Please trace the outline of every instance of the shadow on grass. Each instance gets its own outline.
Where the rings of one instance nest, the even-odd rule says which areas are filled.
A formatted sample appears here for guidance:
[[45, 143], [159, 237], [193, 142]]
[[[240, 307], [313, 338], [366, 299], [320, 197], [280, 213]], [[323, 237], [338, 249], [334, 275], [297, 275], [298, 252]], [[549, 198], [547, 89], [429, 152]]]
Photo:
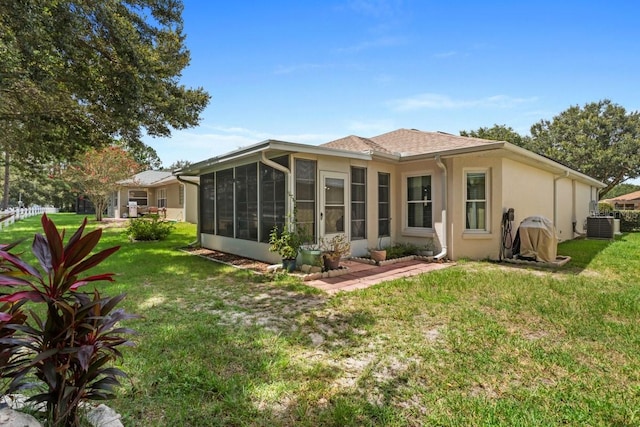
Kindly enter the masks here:
[[626, 242], [629, 235], [621, 235], [612, 240], [608, 239], [599, 239], [581, 238], [563, 242], [559, 244], [557, 250], [558, 256], [568, 256], [572, 258], [567, 264], [557, 267], [543, 263], [531, 263], [521, 264], [503, 263], [501, 264], [515, 269], [533, 269], [548, 272], [553, 272], [563, 274], [577, 274], [592, 266], [593, 261], [610, 248], [615, 246], [619, 242]]

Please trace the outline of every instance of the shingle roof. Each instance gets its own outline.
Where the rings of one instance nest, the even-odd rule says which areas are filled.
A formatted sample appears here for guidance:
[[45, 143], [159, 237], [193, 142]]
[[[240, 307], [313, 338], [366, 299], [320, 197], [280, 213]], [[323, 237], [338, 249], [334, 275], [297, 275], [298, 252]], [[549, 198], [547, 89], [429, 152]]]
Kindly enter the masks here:
[[153, 185], [153, 184], [172, 176], [172, 171], [161, 171], [147, 170], [139, 173], [130, 178], [120, 181], [117, 183], [124, 185], [149, 186]]
[[356, 136], [351, 136], [320, 145], [326, 147], [360, 152], [369, 151], [397, 155], [402, 157], [415, 155], [436, 153], [449, 150], [478, 147], [497, 143], [496, 142], [477, 138], [458, 136], [441, 132], [426, 132], [413, 129], [400, 129], [369, 138], [364, 138]]
[[323, 144], [321, 146], [329, 148], [339, 149], [356, 152], [376, 152], [390, 154], [394, 154], [392, 152], [370, 139], [352, 135], [346, 137]]
[[640, 200], [640, 191], [636, 191], [634, 192], [618, 196], [607, 200], [614, 201], [636, 201]]

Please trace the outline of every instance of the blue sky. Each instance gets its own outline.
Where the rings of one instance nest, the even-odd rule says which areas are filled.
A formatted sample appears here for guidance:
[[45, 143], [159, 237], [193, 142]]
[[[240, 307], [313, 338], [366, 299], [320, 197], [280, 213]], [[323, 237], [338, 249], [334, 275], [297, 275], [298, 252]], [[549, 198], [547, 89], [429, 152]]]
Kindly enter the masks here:
[[352, 134], [368, 137], [403, 127], [454, 133], [503, 123], [526, 135], [532, 123], [551, 118], [572, 105], [581, 105], [607, 98], [631, 111], [640, 110], [640, 24], [640, 3], [632, 1], [476, 1], [362, 0], [288, 1], [282, 0], [229, 2], [184, 0], [186, 46], [191, 52], [191, 63], [181, 78], [186, 86], [203, 87], [213, 96], [199, 127], [175, 132], [170, 139], [145, 139], [157, 151], [165, 166], [177, 160], [198, 161], [271, 138], [301, 143], [318, 144]]

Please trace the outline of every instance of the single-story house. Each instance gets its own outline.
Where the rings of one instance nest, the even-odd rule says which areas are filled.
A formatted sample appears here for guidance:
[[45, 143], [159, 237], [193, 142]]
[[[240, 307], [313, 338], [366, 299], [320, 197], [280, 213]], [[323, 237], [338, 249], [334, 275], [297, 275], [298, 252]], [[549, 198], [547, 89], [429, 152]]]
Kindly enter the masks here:
[[616, 210], [640, 210], [640, 191], [636, 191], [634, 192], [618, 196], [614, 198], [601, 200], [602, 202], [606, 202], [610, 204]]
[[572, 239], [584, 231], [583, 225], [603, 183], [551, 160], [504, 141], [495, 141], [410, 129], [400, 129], [370, 138], [350, 136], [317, 146], [272, 140], [266, 141], [199, 162], [174, 172], [178, 177], [200, 177], [198, 235], [202, 246], [276, 263], [280, 261], [277, 254], [268, 251], [269, 233], [274, 225], [282, 225], [295, 209], [297, 221], [311, 231], [314, 240], [343, 233], [350, 239], [353, 256], [365, 255], [370, 248], [404, 242], [420, 245], [433, 240], [441, 258], [497, 259], [499, 254], [502, 236], [501, 228], [503, 216], [510, 208], [514, 210], [514, 229], [526, 216], [544, 216], [555, 224], [560, 241]]
[[[150, 213], [158, 213], [167, 219], [197, 223], [197, 203], [198, 193], [197, 178], [188, 178], [182, 179], [173, 175], [171, 171], [160, 171], [148, 170], [139, 173], [127, 179], [118, 182], [120, 189], [112, 195], [107, 214], [108, 217], [119, 218], [131, 217], [130, 213], [135, 212], [139, 215]], [[135, 209], [130, 210], [131, 205], [135, 205]]]

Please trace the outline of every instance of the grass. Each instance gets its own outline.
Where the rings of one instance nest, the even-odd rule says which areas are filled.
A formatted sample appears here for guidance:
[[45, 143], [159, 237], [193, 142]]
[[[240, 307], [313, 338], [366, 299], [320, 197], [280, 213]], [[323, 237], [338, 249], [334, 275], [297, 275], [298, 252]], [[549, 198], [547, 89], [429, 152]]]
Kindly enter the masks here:
[[[305, 426], [420, 425], [465, 426], [559, 425], [622, 426], [640, 425], [640, 234], [627, 234], [614, 241], [584, 240], [561, 243], [558, 253], [572, 256], [572, 262], [557, 270], [508, 267], [488, 262], [460, 262], [457, 266], [416, 277], [388, 282], [365, 290], [330, 297], [284, 276], [264, 278], [175, 250], [194, 240], [195, 226], [179, 223], [168, 241], [130, 243], [120, 228], [106, 228], [101, 246], [123, 246], [101, 269], [119, 273], [116, 283], [99, 285], [108, 294], [126, 292], [125, 309], [144, 316], [128, 325], [137, 330], [136, 347], [126, 350], [122, 368], [130, 375], [116, 400], [107, 403], [120, 413], [126, 426], [300, 425]], [[39, 230], [38, 218], [29, 218], [0, 233], [4, 243]], [[58, 225], [77, 226], [80, 217], [61, 213], [52, 217]]]

